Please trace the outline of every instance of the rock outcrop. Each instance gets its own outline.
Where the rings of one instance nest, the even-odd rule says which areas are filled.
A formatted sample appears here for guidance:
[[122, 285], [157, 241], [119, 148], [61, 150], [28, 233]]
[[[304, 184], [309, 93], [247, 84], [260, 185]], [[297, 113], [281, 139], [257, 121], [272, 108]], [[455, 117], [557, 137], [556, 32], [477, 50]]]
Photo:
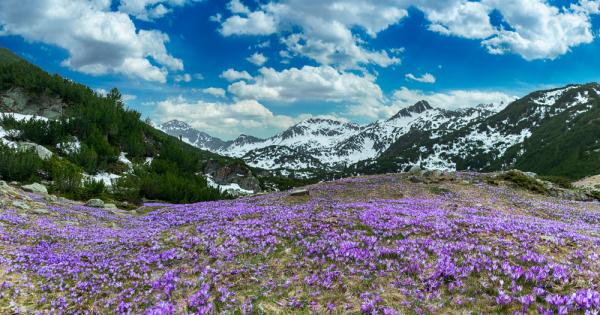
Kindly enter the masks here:
[[234, 183], [239, 185], [243, 189], [252, 191], [256, 193], [262, 190], [258, 179], [251, 174], [250, 170], [241, 165], [236, 164], [222, 165], [217, 161], [213, 160], [209, 160], [205, 168], [205, 174], [210, 175], [214, 181], [216, 183], [220, 185], [226, 185]]

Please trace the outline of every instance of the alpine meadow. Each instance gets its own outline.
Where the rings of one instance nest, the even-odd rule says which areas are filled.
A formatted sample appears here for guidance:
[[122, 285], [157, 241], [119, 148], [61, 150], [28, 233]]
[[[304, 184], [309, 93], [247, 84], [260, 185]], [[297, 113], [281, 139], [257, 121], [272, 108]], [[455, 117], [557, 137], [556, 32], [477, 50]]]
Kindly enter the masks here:
[[324, 314], [600, 314], [600, 13], [600, 0], [225, 0], [0, 0], [0, 314], [46, 315]]

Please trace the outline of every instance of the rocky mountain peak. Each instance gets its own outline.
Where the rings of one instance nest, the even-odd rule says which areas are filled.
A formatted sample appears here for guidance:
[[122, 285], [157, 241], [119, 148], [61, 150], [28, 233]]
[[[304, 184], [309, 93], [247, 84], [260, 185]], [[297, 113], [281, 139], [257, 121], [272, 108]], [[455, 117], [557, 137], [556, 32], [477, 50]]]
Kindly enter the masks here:
[[179, 120], [173, 119], [175, 120], [171, 120], [160, 125], [162, 127], [160, 128], [179, 129], [192, 129], [192, 127], [188, 124], [185, 122]]
[[419, 114], [425, 112], [425, 111], [433, 109], [433, 108], [427, 101], [423, 100], [422, 100], [408, 107], [402, 109], [388, 120], [392, 120], [403, 117], [410, 117], [414, 115], [415, 114]]

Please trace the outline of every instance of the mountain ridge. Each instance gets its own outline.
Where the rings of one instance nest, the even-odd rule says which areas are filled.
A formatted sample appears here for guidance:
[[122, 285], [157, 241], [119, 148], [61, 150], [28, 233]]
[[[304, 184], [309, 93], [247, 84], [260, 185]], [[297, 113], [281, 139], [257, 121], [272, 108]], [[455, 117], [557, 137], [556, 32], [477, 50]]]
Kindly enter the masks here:
[[[159, 129], [174, 136], [182, 136], [182, 140], [198, 147], [220, 154], [244, 159], [249, 165], [269, 169], [294, 168], [310, 168], [339, 169], [364, 160], [378, 157], [400, 136], [409, 131], [413, 124], [419, 124], [420, 128], [432, 129], [447, 121], [449, 117], [457, 117], [453, 122], [464, 124], [467, 118], [475, 115], [487, 117], [493, 113], [489, 105], [481, 105], [476, 107], [451, 111], [431, 106], [427, 101], [422, 100], [412, 105], [401, 109], [389, 118], [362, 125], [328, 118], [309, 118], [299, 122], [271, 137], [263, 139], [242, 135], [234, 140], [224, 141], [206, 134], [181, 121], [173, 120], [159, 125]], [[291, 163], [276, 163], [275, 160], [291, 161], [290, 152], [302, 152], [300, 161], [310, 155], [310, 163], [295, 161]], [[271, 162], [267, 157], [259, 155], [257, 151], [269, 152], [272, 156]], [[185, 125], [184, 129], [171, 127], [171, 125]]]
[[[389, 118], [362, 125], [324, 118], [311, 118], [304, 120], [269, 138], [261, 139], [252, 137], [252, 141], [229, 141], [218, 147], [208, 148], [219, 154], [241, 158], [249, 165], [273, 170], [282, 169], [310, 169], [343, 170], [353, 173], [373, 173], [405, 171], [415, 164], [431, 169], [489, 171], [504, 169], [519, 165], [542, 173], [546, 171], [519, 157], [530, 155], [520, 153], [529, 138], [537, 139], [536, 132], [546, 124], [554, 124], [566, 129], [566, 124], [572, 124], [575, 118], [595, 108], [595, 104], [600, 98], [600, 85], [594, 82], [582, 84], [570, 84], [566, 86], [532, 92], [508, 104], [485, 104], [453, 110], [433, 107], [424, 99], [400, 110]], [[188, 133], [201, 132], [188, 125]], [[564, 117], [561, 121], [552, 122], [553, 117]], [[560, 171], [560, 176], [571, 176], [565, 171]], [[200, 145], [190, 140], [191, 145]], [[164, 132], [172, 133], [167, 127]], [[535, 149], [529, 144], [530, 151]], [[586, 174], [572, 175], [578, 177]]]

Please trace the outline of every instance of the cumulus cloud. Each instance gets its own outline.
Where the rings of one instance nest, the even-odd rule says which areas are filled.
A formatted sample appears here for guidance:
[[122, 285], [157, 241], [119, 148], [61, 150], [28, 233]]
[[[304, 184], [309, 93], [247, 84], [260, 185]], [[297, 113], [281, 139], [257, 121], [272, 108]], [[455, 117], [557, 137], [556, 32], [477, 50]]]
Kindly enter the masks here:
[[192, 76], [189, 74], [185, 73], [185, 74], [176, 75], [174, 78], [175, 82], [191, 82], [192, 80]]
[[251, 80], [252, 76], [246, 71], [238, 71], [230, 68], [222, 73], [220, 77], [225, 79], [231, 82], [233, 81], [244, 80]]
[[553, 59], [568, 52], [570, 48], [582, 44], [592, 42], [594, 37], [591, 30], [592, 25], [589, 16], [580, 12], [572, 11], [567, 9], [561, 10], [541, 0], [486, 0], [485, 3], [499, 10], [506, 22], [511, 26], [513, 30], [499, 29], [495, 36], [482, 42], [492, 54], [503, 54], [509, 52], [517, 53], [527, 60], [544, 59]]
[[289, 116], [273, 114], [270, 110], [255, 100], [243, 100], [232, 103], [208, 102], [201, 100], [192, 101], [181, 97], [171, 98], [157, 103], [153, 118], [158, 121], [165, 121], [176, 119], [188, 122], [194, 127], [210, 134], [228, 139], [236, 137], [241, 134], [250, 134], [262, 136], [271, 135], [274, 130], [281, 130], [289, 127], [302, 118], [294, 118]]
[[249, 13], [235, 14], [222, 21], [221, 32], [224, 36], [239, 35], [268, 35], [278, 32], [286, 32], [291, 29], [298, 28], [300, 33], [289, 33], [285, 38], [284, 42], [292, 53], [313, 59], [322, 64], [339, 66], [341, 68], [357, 68], [361, 65], [374, 64], [385, 67], [401, 62], [399, 58], [391, 56], [384, 50], [373, 51], [364, 47], [358, 37], [353, 34], [352, 29], [356, 27], [361, 28], [371, 37], [375, 37], [379, 32], [396, 23], [408, 14], [406, 10], [393, 5], [381, 2], [349, 0], [332, 2], [311, 0], [290, 0], [277, 3], [269, 3], [261, 6], [258, 10]]
[[[407, 16], [407, 9], [411, 6], [423, 11], [429, 23], [429, 30], [446, 35], [478, 40], [491, 54], [515, 53], [527, 60], [555, 58], [566, 53], [573, 47], [593, 41], [592, 26], [589, 14], [600, 14], [600, 0], [582, 0], [568, 7], [560, 8], [544, 0], [450, 0], [446, 1], [416, 0], [380, 1], [354, 0], [324, 1], [312, 0], [285, 0], [261, 5], [252, 13], [239, 1], [232, 1], [231, 8], [241, 5], [240, 9], [230, 9], [233, 15], [222, 21], [221, 32], [224, 36], [239, 35], [267, 35], [278, 33], [291, 54], [310, 58], [323, 65], [331, 65], [341, 68], [359, 68], [364, 65], [372, 64], [384, 67], [400, 63], [400, 59], [389, 55], [386, 50], [370, 50], [356, 30], [360, 29], [370, 37], [376, 37], [378, 33], [397, 23]], [[491, 12], [497, 12], [503, 17], [503, 26], [493, 25], [490, 19]]]
[[[418, 6], [426, 13], [427, 18], [431, 23], [429, 29], [443, 34], [481, 40], [482, 45], [492, 54], [515, 53], [527, 60], [546, 59], [553, 59], [566, 53], [573, 47], [593, 41], [592, 26], [589, 14], [598, 14], [598, 3], [590, 0], [584, 0], [567, 8], [560, 9], [544, 0], [483, 0], [479, 2], [473, 2], [462, 0], [453, 0], [443, 6], [434, 6], [431, 1]], [[498, 27], [492, 26], [489, 16], [492, 11], [498, 11], [507, 27]]]
[[456, 109], [476, 106], [482, 104], [507, 104], [515, 100], [517, 97], [502, 92], [494, 91], [464, 90], [453, 90], [445, 92], [441, 92], [429, 93], [418, 90], [411, 90], [405, 87], [403, 87], [393, 92], [393, 98], [395, 106], [408, 106], [412, 105], [420, 100], [427, 100], [432, 106], [447, 109]]
[[262, 53], [255, 53], [246, 59], [250, 62], [258, 66], [261, 66], [269, 59], [262, 54]]
[[413, 90], [403, 87], [394, 91], [389, 99], [385, 102], [366, 102], [348, 107], [348, 115], [356, 117], [365, 117], [373, 119], [387, 119], [396, 113], [401, 109], [412, 105], [422, 100], [426, 100], [434, 107], [452, 110], [476, 106], [482, 104], [493, 104], [499, 107], [504, 106], [518, 98], [502, 92], [494, 91], [464, 90], [452, 90], [444, 92], [426, 92], [419, 90]]
[[97, 75], [116, 73], [151, 81], [165, 82], [169, 70], [183, 70], [183, 62], [168, 53], [165, 45], [169, 40], [168, 35], [156, 30], [138, 30], [127, 14], [110, 11], [110, 1], [103, 0], [93, 1], [45, 0], [7, 0], [0, 3], [0, 35], [19, 35], [30, 41], [42, 42], [55, 45], [68, 50], [69, 56], [61, 65], [88, 74]]
[[447, 5], [440, 7], [428, 5], [420, 6], [425, 13], [427, 18], [431, 23], [429, 27], [430, 30], [448, 35], [454, 35], [472, 39], [482, 39], [490, 36], [494, 33], [494, 29], [490, 22], [489, 14], [490, 8], [479, 2], [450, 1]]
[[414, 74], [410, 73], [409, 73], [404, 76], [407, 78], [407, 79], [423, 83], [428, 83], [432, 84], [436, 82], [436, 77], [429, 73], [426, 73], [420, 76], [415, 76]]
[[226, 93], [225, 89], [213, 87], [208, 87], [210, 88], [201, 89], [202, 93], [208, 94], [217, 97], [225, 97]]
[[229, 10], [230, 11], [235, 14], [246, 14], [250, 13], [250, 11], [247, 6], [246, 6], [239, 0], [232, 0], [228, 3], [227, 7]]
[[174, 7], [180, 7], [189, 3], [201, 1], [202, 0], [121, 0], [118, 8], [120, 12], [123, 12], [136, 17], [138, 19], [146, 21], [150, 21], [161, 18], [172, 11]]
[[366, 100], [376, 100], [381, 99], [383, 95], [379, 86], [374, 82], [374, 78], [369, 76], [360, 76], [353, 73], [340, 71], [330, 66], [315, 67], [311, 66], [305, 66], [301, 68], [291, 68], [280, 71], [270, 68], [259, 68], [259, 75], [255, 76], [253, 82], [238, 81], [232, 84], [227, 88], [230, 93], [241, 99], [277, 100], [282, 102], [309, 101], [350, 102], [354, 103]]
[[266, 35], [273, 34], [276, 30], [276, 24], [274, 18], [261, 11], [252, 12], [245, 16], [237, 15], [231, 16], [222, 22], [220, 31], [224, 36], [239, 35]]

